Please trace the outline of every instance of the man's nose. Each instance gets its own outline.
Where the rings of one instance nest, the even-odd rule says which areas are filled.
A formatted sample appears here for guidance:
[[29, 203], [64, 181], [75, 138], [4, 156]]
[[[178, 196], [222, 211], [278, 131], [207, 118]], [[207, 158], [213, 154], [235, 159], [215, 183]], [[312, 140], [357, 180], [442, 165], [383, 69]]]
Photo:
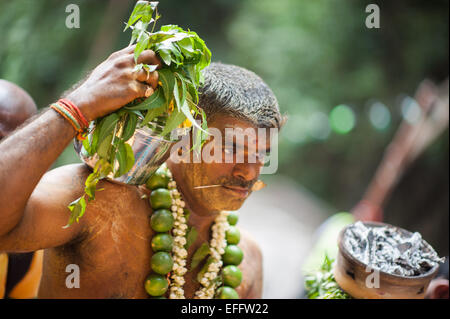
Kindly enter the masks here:
[[258, 162], [256, 163], [240, 163], [235, 165], [232, 174], [235, 178], [236, 177], [240, 178], [246, 181], [251, 181], [257, 179], [260, 173], [260, 170], [262, 165]]

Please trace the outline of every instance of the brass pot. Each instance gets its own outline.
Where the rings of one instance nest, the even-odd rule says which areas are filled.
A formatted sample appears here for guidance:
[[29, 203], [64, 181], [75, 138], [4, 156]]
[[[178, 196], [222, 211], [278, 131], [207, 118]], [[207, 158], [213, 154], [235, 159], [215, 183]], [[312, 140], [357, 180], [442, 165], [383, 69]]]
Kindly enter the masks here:
[[[129, 172], [119, 177], [114, 177], [112, 172], [107, 177], [107, 179], [113, 182], [131, 185], [143, 185], [153, 174], [168, 158], [170, 154], [169, 150], [172, 144], [176, 143], [180, 139], [174, 140], [167, 140], [159, 136], [160, 130], [155, 131], [148, 127], [143, 127], [136, 130], [134, 134], [126, 143], [130, 145], [133, 151], [135, 159], [135, 163]], [[74, 146], [75, 150], [82, 161], [87, 164], [90, 168], [94, 167], [98, 160], [98, 156], [96, 154], [93, 156], [89, 156], [80, 142], [76, 138], [74, 141]], [[187, 134], [187, 130], [183, 130], [183, 134]]]
[[[349, 225], [340, 232], [338, 239], [338, 247], [339, 249], [337, 259], [333, 270], [336, 281], [342, 289], [353, 297], [359, 299], [423, 299], [429, 284], [438, 271], [439, 265], [436, 265], [426, 273], [418, 276], [402, 276], [379, 271], [379, 286], [372, 285], [374, 276], [374, 271], [370, 269], [367, 265], [354, 257], [346, 248], [344, 244], [344, 238], [346, 230], [353, 225]], [[371, 227], [395, 227], [384, 223], [367, 222], [363, 225]], [[412, 232], [396, 227], [401, 232], [406, 235], [411, 236]]]

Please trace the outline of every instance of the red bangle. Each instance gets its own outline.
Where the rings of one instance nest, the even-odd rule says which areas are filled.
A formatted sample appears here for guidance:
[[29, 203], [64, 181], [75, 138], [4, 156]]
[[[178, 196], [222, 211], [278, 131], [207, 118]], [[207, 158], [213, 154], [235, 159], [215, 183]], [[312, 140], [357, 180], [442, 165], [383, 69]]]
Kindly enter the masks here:
[[65, 105], [67, 108], [71, 110], [71, 112], [77, 119], [80, 123], [80, 125], [83, 129], [87, 129], [89, 127], [89, 123], [77, 106], [75, 105], [70, 101], [66, 99], [61, 99], [57, 102], [59, 102]]
[[86, 134], [88, 130], [89, 123], [78, 108], [74, 104], [69, 101], [64, 99], [60, 99], [55, 103], [49, 106], [57, 112], [68, 121], [73, 127], [77, 133], [77, 140], [83, 140], [86, 138]]

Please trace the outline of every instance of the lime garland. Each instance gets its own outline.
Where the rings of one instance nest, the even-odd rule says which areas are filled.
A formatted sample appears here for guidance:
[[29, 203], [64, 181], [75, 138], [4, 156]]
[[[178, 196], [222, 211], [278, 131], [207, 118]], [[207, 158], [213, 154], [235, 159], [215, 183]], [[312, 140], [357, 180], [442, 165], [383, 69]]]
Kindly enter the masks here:
[[[144, 287], [148, 294], [155, 298], [165, 298], [166, 293], [172, 299], [185, 299], [183, 287], [185, 283], [184, 276], [187, 272], [187, 251], [190, 245], [195, 241], [197, 233], [194, 227], [189, 228], [187, 224], [190, 212], [185, 208], [185, 203], [176, 187], [176, 182], [172, 179], [172, 175], [166, 165], [162, 165], [148, 181], [146, 185], [151, 191], [149, 199], [153, 212], [150, 221], [151, 228], [156, 232], [151, 241], [151, 246], [154, 253], [150, 263], [152, 271], [145, 281]], [[242, 273], [237, 266], [242, 262], [243, 252], [237, 245], [240, 240], [240, 232], [235, 226], [238, 220], [238, 215], [233, 212], [222, 211], [216, 218], [211, 230], [212, 234], [210, 243], [203, 243], [193, 255], [189, 271], [193, 270], [204, 261], [203, 265], [197, 276], [197, 281], [201, 284], [201, 288], [195, 292], [194, 299], [210, 299], [214, 298], [227, 299], [238, 299], [239, 296], [235, 289], [242, 281]]]

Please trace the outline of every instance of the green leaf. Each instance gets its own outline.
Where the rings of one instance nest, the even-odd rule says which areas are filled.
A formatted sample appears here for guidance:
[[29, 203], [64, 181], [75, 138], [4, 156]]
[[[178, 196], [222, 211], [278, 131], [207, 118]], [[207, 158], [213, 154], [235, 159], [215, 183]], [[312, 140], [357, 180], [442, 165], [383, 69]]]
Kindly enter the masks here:
[[191, 270], [195, 269], [201, 261], [205, 259], [210, 253], [210, 248], [208, 244], [208, 243], [205, 242], [197, 249], [192, 258], [190, 269]]
[[137, 22], [137, 21], [145, 16], [146, 16], [148, 20], [148, 16], [152, 16], [154, 8], [156, 8], [156, 6], [157, 2], [139, 1], [138, 0], [132, 12], [124, 30], [124, 31]]
[[207, 271], [209, 266], [215, 260], [211, 257], [209, 257], [199, 272], [198, 272], [197, 276], [197, 280], [199, 283], [201, 279]]
[[141, 125], [141, 127], [146, 125], [147, 123], [151, 121], [156, 117], [162, 114], [167, 109], [167, 105], [165, 102], [164, 104], [157, 108], [155, 108], [148, 110], [145, 116], [140, 125]]
[[178, 42], [179, 47], [184, 51], [190, 53], [194, 53], [193, 45], [191, 37], [187, 37], [187, 38], [182, 39], [179, 41]]
[[193, 109], [196, 109], [196, 105], [191, 102], [190, 102], [187, 100], [184, 101], [186, 102], [182, 105], [181, 110], [182, 112], [188, 119], [192, 124], [194, 126], [198, 129], [206, 134], [208, 134], [208, 132], [198, 125], [191, 113], [188, 104], [189, 102]]
[[137, 115], [133, 113], [129, 112], [131, 113], [128, 113], [124, 126], [121, 138], [125, 141], [132, 137], [135, 131], [137, 123]]
[[152, 48], [153, 49], [155, 45], [168, 39], [174, 37], [174, 35], [175, 34], [162, 31], [158, 31], [150, 34], [150, 42], [152, 45], [151, 49]]
[[186, 223], [188, 222], [191, 214], [191, 211], [189, 209], [185, 208], [184, 208]]
[[161, 82], [163, 90], [164, 90], [164, 96], [166, 101], [169, 102], [173, 93], [175, 82], [175, 77], [172, 71], [168, 69], [161, 69], [163, 70], [158, 70], [159, 80]]
[[85, 192], [88, 196], [89, 201], [90, 200], [94, 200], [95, 198], [95, 194], [96, 186], [99, 180], [97, 172], [92, 172], [88, 177], [85, 182]]
[[162, 88], [157, 88], [153, 94], [142, 102], [136, 105], [128, 107], [125, 107], [125, 109], [130, 110], [147, 110], [157, 108], [164, 104], [166, 100], [165, 99], [164, 95], [163, 90]]
[[113, 138], [113, 135], [111, 134], [104, 138], [104, 139], [100, 144], [97, 151], [98, 156], [102, 158], [108, 158], [108, 155], [111, 147], [111, 143]]
[[100, 123], [100, 121], [96, 121], [95, 127], [92, 133], [90, 134], [89, 134], [87, 139], [84, 141], [88, 140], [89, 144], [90, 144], [90, 148], [88, 151], [91, 156], [95, 154], [97, 151], [99, 134], [101, 126]]
[[141, 39], [139, 39], [136, 45], [134, 52], [134, 59], [136, 63], [139, 56], [147, 47], [149, 43], [149, 35], [146, 33], [142, 33], [141, 35]]
[[83, 196], [70, 203], [68, 207], [71, 212], [69, 219], [68, 224], [63, 227], [63, 228], [67, 228], [75, 222], [79, 222], [79, 217], [80, 219], [83, 215], [85, 211], [86, 207], [86, 203], [85, 199], [83, 194]]
[[92, 135], [88, 135], [88, 137], [82, 141], [82, 145], [85, 150], [87, 151], [88, 155], [92, 156], [93, 155], [90, 144], [90, 140], [92, 139]]
[[149, 73], [156, 71], [158, 67], [158, 65], [155, 65], [143, 64], [143, 68]]
[[119, 119], [119, 116], [115, 113], [113, 113], [103, 118], [100, 123], [100, 128], [98, 140], [99, 146], [103, 142], [106, 137], [113, 131]]
[[181, 109], [181, 101], [178, 86], [178, 81], [175, 81], [175, 83], [173, 89], [173, 94], [176, 106], [177, 106], [178, 111], [182, 110]]
[[129, 144], [125, 143], [126, 157], [126, 168], [125, 173], [127, 173], [133, 166], [135, 162], [135, 159], [134, 154], [132, 148]]
[[187, 117], [182, 113], [184, 112], [180, 112], [176, 109], [173, 109], [175, 110], [171, 113], [167, 119], [166, 124], [161, 134], [161, 136], [166, 136], [166, 135], [171, 133], [173, 129], [177, 128], [185, 119]]
[[98, 172], [99, 179], [101, 179], [107, 177], [108, 175], [112, 170], [112, 168], [108, 161], [105, 159], [100, 158], [96, 165], [95, 169], [94, 167], [94, 172]]
[[184, 247], [185, 247], [186, 250], [194, 243], [198, 235], [196, 228], [192, 227], [190, 227], [187, 233], [186, 237], [186, 241], [187, 241]]
[[116, 177], [121, 176], [124, 174], [127, 167], [127, 152], [123, 141], [121, 139], [118, 144], [116, 155], [116, 159], [119, 165], [114, 175]]
[[158, 53], [160, 57], [167, 66], [170, 66], [172, 61], [172, 59], [171, 55], [170, 50], [165, 49], [161, 49], [156, 52]]

